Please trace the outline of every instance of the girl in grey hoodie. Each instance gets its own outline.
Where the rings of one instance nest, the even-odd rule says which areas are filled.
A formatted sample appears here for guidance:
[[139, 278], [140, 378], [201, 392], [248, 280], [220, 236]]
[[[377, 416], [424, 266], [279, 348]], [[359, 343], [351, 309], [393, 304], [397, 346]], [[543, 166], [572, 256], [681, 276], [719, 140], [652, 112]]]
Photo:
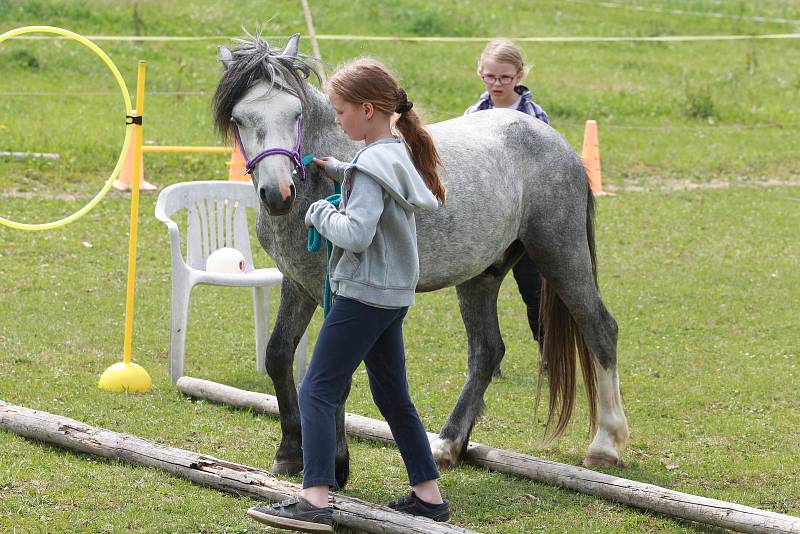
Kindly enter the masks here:
[[[328, 93], [338, 123], [351, 139], [366, 143], [349, 164], [328, 157], [314, 162], [325, 174], [342, 183], [342, 197], [338, 209], [323, 199], [309, 206], [305, 221], [333, 244], [329, 267], [333, 304], [319, 334], [310, 365], [299, 392], [304, 465], [303, 489], [299, 495], [280, 504], [252, 508], [248, 513], [257, 520], [273, 526], [317, 532], [330, 531], [332, 510], [328, 505], [328, 489], [335, 486], [336, 410], [357, 367], [364, 361], [374, 401], [389, 424], [408, 472], [411, 492], [387, 504], [393, 509], [446, 522], [450, 514], [448, 502], [442, 499], [436, 480], [439, 476], [424, 428], [409, 395], [406, 377], [402, 325], [409, 306], [413, 303], [419, 270], [414, 211], [435, 209], [445, 200], [445, 189], [436, 172], [441, 162], [429, 134], [423, 128], [406, 95], [386, 68], [372, 59], [360, 59], [339, 69], [328, 82]], [[395, 112], [399, 114], [396, 126], [403, 138], [394, 137], [390, 120]]]

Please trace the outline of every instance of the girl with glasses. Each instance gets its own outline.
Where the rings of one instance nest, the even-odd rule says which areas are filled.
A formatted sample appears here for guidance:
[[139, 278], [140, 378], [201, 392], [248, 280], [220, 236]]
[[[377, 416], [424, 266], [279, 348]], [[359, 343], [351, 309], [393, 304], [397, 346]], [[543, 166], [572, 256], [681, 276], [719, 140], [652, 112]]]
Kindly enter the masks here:
[[[503, 39], [491, 40], [484, 49], [478, 62], [477, 73], [485, 85], [486, 89], [477, 102], [466, 110], [465, 114], [496, 108], [511, 108], [535, 117], [550, 125], [548, 114], [533, 101], [531, 91], [520, 83], [527, 73], [520, 50], [513, 42]], [[539, 298], [541, 287], [541, 279], [537, 267], [529, 256], [524, 255], [513, 268], [513, 274], [518, 286], [519, 291], [527, 307], [528, 323], [534, 338], [538, 343], [541, 352], [544, 336], [539, 320]]]
[[509, 40], [497, 39], [489, 42], [483, 51], [478, 62], [477, 72], [486, 89], [477, 102], [466, 110], [465, 114], [487, 109], [498, 108], [512, 108], [535, 117], [550, 125], [548, 114], [532, 100], [532, 95], [529, 89], [520, 83], [527, 73], [519, 48]]

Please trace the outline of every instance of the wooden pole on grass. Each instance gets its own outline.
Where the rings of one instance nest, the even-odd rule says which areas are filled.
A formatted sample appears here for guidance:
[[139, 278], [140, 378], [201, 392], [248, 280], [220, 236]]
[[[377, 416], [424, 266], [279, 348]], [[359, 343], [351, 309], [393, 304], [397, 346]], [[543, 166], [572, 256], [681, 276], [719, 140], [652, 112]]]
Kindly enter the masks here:
[[[257, 469], [189, 451], [159, 444], [134, 436], [91, 426], [76, 420], [7, 403], [0, 401], [0, 427], [24, 437], [60, 446], [75, 451], [144, 466], [158, 468], [205, 486], [229, 493], [274, 501], [282, 500], [300, 491], [299, 485], [277, 479], [270, 474]], [[444, 523], [437, 523], [432, 520], [396, 512], [388, 508], [334, 493], [331, 505], [334, 509], [334, 523], [362, 532], [374, 533], [423, 534], [474, 534], [470, 530]]]
[[[514, 452], [498, 449], [471, 442], [465, 454], [465, 462], [493, 470], [596, 496], [609, 500], [683, 519], [721, 527], [747, 533], [785, 533], [800, 534], [800, 518], [762, 510], [724, 501], [697, 496], [622, 478], [571, 465], [562, 464]], [[242, 390], [210, 381], [181, 376], [176, 383], [177, 388], [186, 395], [278, 416], [278, 403], [274, 396]], [[388, 423], [348, 413], [346, 417], [347, 434], [385, 443], [394, 443]], [[429, 433], [429, 439], [435, 439], [437, 435]]]
[[[309, 35], [311, 41], [312, 51], [315, 56], [321, 60], [321, 55], [313, 23], [310, 7], [307, 0], [300, 0], [302, 7]], [[319, 76], [323, 86], [325, 85], [326, 79], [323, 65], [317, 65], [316, 71]]]

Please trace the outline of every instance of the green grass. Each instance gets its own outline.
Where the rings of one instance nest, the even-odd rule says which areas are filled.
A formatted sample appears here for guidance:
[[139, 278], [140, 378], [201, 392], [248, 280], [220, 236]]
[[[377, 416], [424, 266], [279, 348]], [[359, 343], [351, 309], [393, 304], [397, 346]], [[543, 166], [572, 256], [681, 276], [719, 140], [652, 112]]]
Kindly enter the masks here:
[[[796, 187], [753, 187], [763, 180], [796, 185], [799, 174], [800, 41], [790, 40], [676, 43], [543, 43], [522, 45], [533, 71], [528, 81], [557, 128], [579, 149], [585, 118], [599, 120], [605, 185], [619, 194], [598, 201], [598, 250], [601, 290], [620, 327], [620, 377], [632, 434], [625, 468], [607, 470], [622, 477], [800, 516], [800, 481], [796, 469], [800, 446], [800, 349], [796, 228], [800, 227], [800, 193]], [[180, 397], [167, 378], [170, 267], [166, 230], [152, 217], [154, 197], [142, 198], [134, 357], [154, 377], [154, 391], [146, 395], [116, 395], [98, 391], [95, 382], [104, 369], [121, 359], [129, 198], [112, 193], [81, 221], [55, 231], [31, 234], [0, 227], [0, 399], [268, 470], [281, 433], [276, 420]], [[123, 137], [121, 98], [102, 62], [72, 42], [16, 40], [0, 43], [0, 149], [59, 152], [58, 162], [0, 159], [0, 216], [35, 223], [75, 212], [100, 187], [115, 162]], [[156, 471], [71, 453], [1, 432], [0, 437], [0, 530], [23, 532], [261, 532], [243, 513], [253, 501], [230, 497]], [[587, 35], [612, 36], [789, 33], [798, 25], [754, 21], [755, 16], [800, 20], [798, 2], [727, 2], [662, 0], [613, 8], [590, 2], [512, 2], [487, 13], [485, 2], [311, 2], [319, 34], [531, 36]], [[454, 523], [483, 532], [715, 532], [710, 529], [466, 465], [444, 472], [443, 489], [453, 504]], [[142, 34], [235, 36], [262, 20], [267, 35], [306, 31], [297, 2], [236, 2], [236, 10], [217, 2], [140, 2], [138, 24], [127, 2], [0, 1], [0, 31], [28, 24], [54, 24], [85, 34]], [[137, 58], [148, 62], [145, 140], [151, 144], [217, 145], [208, 104], [219, 74], [215, 47], [225, 41], [100, 43], [133, 88]], [[501, 324], [507, 348], [503, 377], [489, 386], [485, 413], [472, 433], [475, 441], [578, 465], [587, 444], [586, 409], [581, 403], [568, 433], [552, 449], [541, 446], [542, 422], [532, 420], [537, 359], [514, 283], [508, 280], [500, 297]], [[416, 105], [431, 122], [459, 115], [481, 92], [473, 67], [483, 43], [392, 43], [321, 41], [322, 53], [330, 66], [362, 53], [382, 58], [396, 70]], [[420, 296], [406, 323], [410, 383], [427, 429], [436, 431], [444, 422], [465, 379], [466, 344], [453, 289]], [[187, 346], [187, 373], [252, 390], [272, 392], [270, 379], [255, 372], [250, 297], [246, 291], [200, 287], [193, 296]], [[396, 450], [353, 439], [351, 495], [380, 503], [403, 490], [406, 476]], [[179, 181], [225, 177], [224, 156], [147, 156], [148, 179], [162, 186]], [[348, 409], [376, 417], [363, 372], [357, 371]], [[675, 183], [737, 187], [671, 192]], [[652, 9], [691, 11], [685, 16]], [[258, 251], [258, 264], [271, 261]]]
[[[797, 299], [791, 297], [800, 282], [794, 263], [799, 252], [792, 230], [800, 224], [795, 188], [739, 188], [712, 191], [628, 193], [600, 201], [598, 235], [601, 284], [608, 305], [620, 323], [620, 373], [632, 435], [627, 468], [608, 472], [674, 489], [796, 515], [800, 512], [800, 480], [795, 469], [799, 440]], [[149, 395], [110, 395], [95, 388], [99, 373], [121, 358], [127, 200], [115, 195], [79, 222], [54, 232], [22, 234], [0, 229], [2, 288], [0, 342], [0, 399], [262, 468], [269, 468], [280, 433], [276, 420], [182, 398], [169, 383], [167, 375], [169, 265], [166, 232], [152, 217], [153, 198], [143, 200], [134, 356], [156, 381]], [[73, 454], [0, 433], [0, 526], [51, 530], [256, 531], [242, 513], [250, 501], [223, 496], [158, 472]], [[455, 509], [455, 523], [486, 532], [536, 531], [581, 532], [693, 531], [690, 525], [569, 492], [471, 467], [459, 467], [444, 473], [443, 486]], [[500, 301], [502, 327], [508, 348], [503, 378], [493, 383], [486, 395], [487, 409], [472, 435], [476, 441], [572, 464], [579, 463], [586, 444], [586, 414], [582, 404], [567, 435], [551, 450], [541, 447], [542, 424], [532, 420], [536, 359], [513, 282], [505, 283]], [[422, 295], [407, 320], [410, 386], [428, 429], [441, 427], [464, 380], [465, 344], [452, 290]], [[187, 348], [187, 373], [252, 390], [272, 392], [270, 380], [255, 373], [249, 293], [200, 287], [193, 297]], [[397, 452], [390, 448], [353, 440], [353, 481], [347, 493], [380, 503], [402, 489], [405, 475]], [[363, 373], [358, 371], [348, 410], [376, 417]], [[53, 207], [70, 205], [67, 201], [5, 199], [13, 214], [31, 210], [44, 218]]]

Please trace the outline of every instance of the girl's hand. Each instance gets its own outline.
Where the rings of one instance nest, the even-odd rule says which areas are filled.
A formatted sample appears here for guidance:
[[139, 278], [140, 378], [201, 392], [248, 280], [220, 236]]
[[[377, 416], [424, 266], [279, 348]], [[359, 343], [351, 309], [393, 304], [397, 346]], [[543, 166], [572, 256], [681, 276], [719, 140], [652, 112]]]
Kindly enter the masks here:
[[324, 175], [333, 180], [333, 177], [328, 171], [329, 168], [335, 168], [339, 164], [339, 160], [331, 156], [327, 156], [320, 159], [316, 158], [313, 159], [314, 164], [321, 170]]
[[324, 199], [319, 199], [311, 204], [307, 210], [304, 220], [305, 225], [307, 230], [308, 229], [313, 226], [311, 218], [311, 214], [320, 207], [324, 209], [325, 205], [331, 205]]

